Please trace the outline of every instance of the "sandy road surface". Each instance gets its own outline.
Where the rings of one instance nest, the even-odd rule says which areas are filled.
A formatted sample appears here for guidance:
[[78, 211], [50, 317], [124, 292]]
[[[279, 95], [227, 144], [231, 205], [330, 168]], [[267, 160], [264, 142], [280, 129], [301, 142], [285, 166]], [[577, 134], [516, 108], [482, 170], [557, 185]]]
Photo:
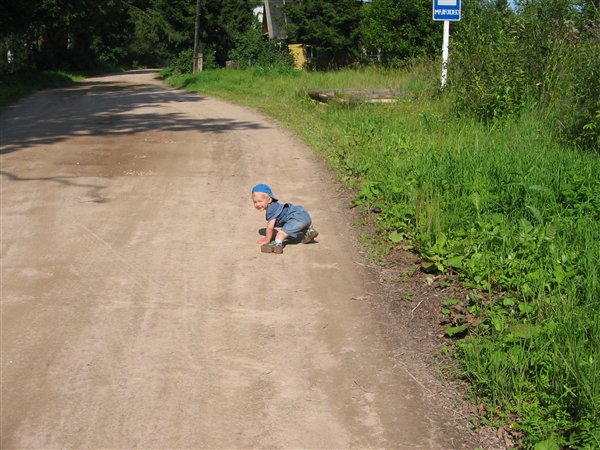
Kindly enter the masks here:
[[[401, 361], [371, 306], [378, 295], [358, 257], [341, 203], [326, 174], [307, 148], [263, 117], [251, 111], [211, 99], [165, 88], [149, 70], [91, 79], [70, 88], [39, 93], [1, 112], [1, 223], [2, 291], [1, 340], [2, 360], [1, 447], [56, 448], [455, 448], [469, 445], [422, 383], [409, 375], [406, 361]], [[288, 246], [283, 255], [261, 254], [255, 241], [264, 217], [252, 208], [249, 190], [257, 181], [270, 183], [280, 198], [307, 206], [321, 235], [317, 244]]]

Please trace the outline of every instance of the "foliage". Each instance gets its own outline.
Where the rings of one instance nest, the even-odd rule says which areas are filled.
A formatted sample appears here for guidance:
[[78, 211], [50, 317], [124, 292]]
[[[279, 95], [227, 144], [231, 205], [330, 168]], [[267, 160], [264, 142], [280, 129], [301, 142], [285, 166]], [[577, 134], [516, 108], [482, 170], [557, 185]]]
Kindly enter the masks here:
[[581, 31], [576, 34], [573, 42], [569, 42], [557, 63], [564, 68], [560, 70], [555, 88], [555, 94], [548, 106], [549, 116], [557, 125], [557, 130], [560, 138], [567, 142], [573, 143], [584, 148], [595, 149], [600, 153], [600, 13], [597, 13], [595, 22], [585, 23], [581, 26]]
[[170, 1], [162, 0], [150, 0], [130, 9], [135, 22], [135, 34], [130, 44], [130, 48], [135, 57], [137, 63], [154, 65], [155, 64], [164, 65], [176, 55], [193, 46], [193, 38], [195, 19], [195, 4], [189, 1], [177, 0]]
[[293, 66], [293, 58], [289, 51], [285, 42], [274, 39], [269, 41], [263, 37], [257, 28], [250, 28], [243, 34], [239, 35], [236, 40], [235, 47], [231, 52], [231, 57], [236, 63], [238, 67], [243, 69], [254, 68], [259, 68], [269, 70], [277, 68], [280, 70], [290, 70]]
[[224, 2], [216, 0], [209, 0], [201, 3], [203, 9], [201, 17], [202, 43], [215, 51], [215, 60], [219, 66], [223, 67], [226, 61], [230, 59], [230, 54], [236, 45], [236, 40], [248, 30], [256, 25], [256, 20], [252, 12], [252, 8], [259, 2], [250, 0], [237, 0]]
[[[193, 46], [195, 20], [196, 16], [195, 3], [188, 0], [110, 0], [102, 2], [91, 2], [87, 0], [44, 0], [34, 3], [23, 0], [3, 2], [3, 9], [0, 15], [0, 37], [5, 55], [10, 47], [20, 66], [40, 69], [60, 68], [88, 69], [104, 65], [164, 65], [181, 52]], [[237, 35], [243, 33], [256, 22], [251, 11], [257, 2], [253, 0], [231, 0], [227, 2], [208, 0], [201, 2], [200, 38], [209, 56], [213, 54], [218, 64], [223, 65], [227, 59]]]
[[[179, 70], [183, 72], [188, 69], [182, 66], [194, 63], [184, 63], [180, 58], [193, 46], [196, 14], [195, 3], [188, 0], [151, 0], [146, 8], [138, 8], [133, 10], [136, 20], [136, 38], [132, 44], [141, 55], [151, 54], [162, 64], [170, 63], [175, 60]], [[210, 68], [213, 63], [223, 66], [228, 58], [237, 37], [256, 24], [251, 10], [257, 2], [246, 0], [237, 0], [225, 2], [214, 0], [200, 2], [200, 40], [205, 61], [204, 67]]]
[[[457, 275], [470, 292], [465, 298], [446, 299], [444, 307], [446, 333], [458, 342], [457, 356], [479, 402], [485, 402], [489, 420], [505, 426], [522, 447], [551, 448], [597, 448], [600, 441], [600, 288], [600, 160], [597, 154], [582, 152], [551, 140], [546, 117], [528, 109], [518, 116], [506, 118], [502, 127], [487, 127], [468, 117], [456, 118], [451, 111], [451, 96], [427, 96], [437, 85], [438, 66], [413, 66], [411, 72], [368, 70], [321, 73], [259, 74], [241, 71], [215, 71], [197, 76], [194, 89], [257, 106], [298, 130], [336, 170], [340, 180], [357, 191], [356, 203], [381, 210], [377, 217], [380, 234], [396, 244], [415, 248], [428, 263], [423, 270]], [[402, 89], [406, 99], [393, 105], [317, 106], [304, 95], [308, 88], [357, 87]]]
[[192, 73], [193, 71], [194, 62], [193, 58], [194, 54], [193, 49], [187, 49], [180, 52], [170, 63], [169, 67], [173, 69], [173, 73]]
[[525, 108], [534, 106], [547, 114], [548, 119], [557, 124], [553, 127], [559, 139], [588, 148], [599, 150], [600, 81], [600, 14], [592, 2], [583, 4], [573, 0], [530, 0], [519, 2], [516, 13], [503, 2], [472, 0], [464, 2], [463, 21], [458, 25], [454, 38], [451, 68], [454, 73], [452, 85], [455, 95], [458, 112], [470, 114], [485, 122], [494, 122], [522, 112]]
[[519, 112], [525, 105], [527, 85], [523, 68], [525, 57], [517, 45], [523, 30], [519, 28], [504, 30], [514, 13], [508, 9], [498, 9], [491, 3], [463, 2], [463, 20], [468, 25], [460, 24], [452, 44], [453, 48], [451, 63], [452, 76], [451, 81], [456, 92], [457, 104], [460, 112], [469, 112], [481, 120], [488, 121]]
[[440, 24], [431, 20], [431, 0], [425, 0], [414, 1], [408, 0], [374, 0], [365, 5], [364, 18], [361, 25], [364, 44], [367, 51], [372, 55], [376, 55], [377, 60], [386, 65], [400, 65], [407, 59], [422, 55], [432, 55], [438, 50], [442, 38]]
[[[175, 58], [170, 61], [168, 75], [191, 73], [193, 72], [193, 60], [194, 54], [192, 48], [181, 51]], [[205, 48], [202, 52], [202, 70], [209, 70], [217, 68], [215, 60], [215, 52], [210, 49]]]
[[71, 84], [76, 80], [83, 78], [79, 75], [57, 71], [48, 71], [20, 70], [12, 74], [0, 74], [0, 107], [7, 105], [33, 92], [44, 89], [66, 86]]
[[25, 66], [39, 69], [58, 68], [88, 69], [104, 64], [115, 64], [127, 53], [126, 45], [122, 45], [133, 33], [133, 26], [127, 5], [121, 1], [117, 0], [102, 2], [47, 0], [32, 3], [21, 0], [14, 0], [7, 5], [7, 15], [1, 14], [3, 21], [0, 30], [0, 37], [20, 61], [26, 61]]
[[317, 51], [316, 68], [337, 68], [349, 65], [360, 60], [362, 55], [360, 41], [361, 3], [355, 0], [326, 1], [320, 0], [307, 0], [299, 2], [293, 2], [285, 6], [285, 10], [288, 20], [286, 28], [290, 40], [314, 47]]
[[[30, 69], [32, 64], [26, 51], [20, 51], [17, 49], [25, 49], [27, 45], [27, 41], [14, 34], [0, 38], [1, 45], [0, 48], [0, 75], [5, 74], [10, 74]], [[11, 52], [11, 62], [8, 61], [8, 52]]]

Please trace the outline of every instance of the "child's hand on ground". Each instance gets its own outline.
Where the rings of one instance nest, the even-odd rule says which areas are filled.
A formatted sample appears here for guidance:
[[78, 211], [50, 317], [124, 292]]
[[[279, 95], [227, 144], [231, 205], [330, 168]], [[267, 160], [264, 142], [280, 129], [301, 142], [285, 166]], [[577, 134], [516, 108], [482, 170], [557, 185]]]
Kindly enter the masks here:
[[268, 243], [266, 241], [266, 237], [262, 236], [258, 238], [257, 243], [260, 244], [264, 244]]

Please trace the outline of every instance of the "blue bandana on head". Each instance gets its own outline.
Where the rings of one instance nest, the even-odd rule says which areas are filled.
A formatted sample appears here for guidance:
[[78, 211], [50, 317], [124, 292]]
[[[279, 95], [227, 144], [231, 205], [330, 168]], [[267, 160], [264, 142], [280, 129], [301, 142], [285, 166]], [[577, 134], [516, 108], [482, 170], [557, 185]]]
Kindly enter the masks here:
[[256, 184], [252, 189], [252, 193], [259, 192], [265, 193], [275, 202], [279, 201], [276, 197], [275, 198], [271, 189], [268, 185], [264, 184]]

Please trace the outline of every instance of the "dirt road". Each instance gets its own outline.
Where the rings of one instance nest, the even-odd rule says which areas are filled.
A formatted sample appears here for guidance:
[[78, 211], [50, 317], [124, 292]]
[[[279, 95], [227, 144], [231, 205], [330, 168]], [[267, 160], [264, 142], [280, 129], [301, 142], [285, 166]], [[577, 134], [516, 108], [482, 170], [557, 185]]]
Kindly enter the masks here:
[[[2, 290], [1, 341], [2, 359], [1, 448], [42, 448], [460, 448], [469, 446], [469, 438], [410, 368], [411, 361], [403, 360], [373, 307], [378, 291], [360, 260], [342, 201], [321, 165], [297, 139], [254, 111], [164, 87], [150, 70], [90, 79], [71, 88], [41, 92], [1, 112], [1, 224]], [[307, 206], [320, 233], [317, 244], [288, 246], [283, 255], [261, 254], [256, 241], [264, 217], [252, 208], [249, 194], [253, 183], [268, 182], [281, 199]]]

